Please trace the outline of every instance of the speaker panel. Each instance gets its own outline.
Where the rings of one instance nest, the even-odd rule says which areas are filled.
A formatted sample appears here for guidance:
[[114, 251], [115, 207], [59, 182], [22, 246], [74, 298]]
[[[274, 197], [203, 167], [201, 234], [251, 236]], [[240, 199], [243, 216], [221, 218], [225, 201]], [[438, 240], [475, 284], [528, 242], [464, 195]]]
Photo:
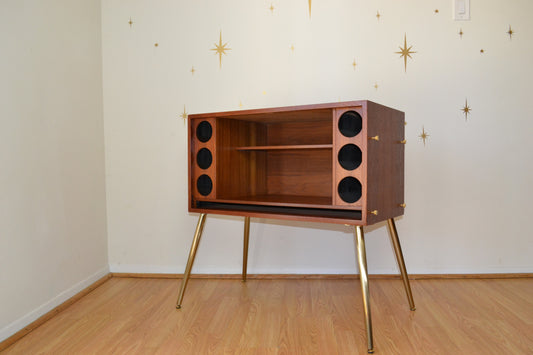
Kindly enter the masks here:
[[362, 138], [366, 135], [366, 125], [363, 107], [348, 107], [336, 109], [334, 113], [333, 138], [334, 179], [333, 188], [333, 203], [337, 206], [343, 206], [347, 208], [361, 208], [364, 203], [366, 155], [366, 140]]
[[206, 200], [216, 198], [216, 119], [198, 119], [196, 120], [191, 120], [191, 129], [190, 133], [191, 161], [191, 183], [193, 199], [199, 199]]

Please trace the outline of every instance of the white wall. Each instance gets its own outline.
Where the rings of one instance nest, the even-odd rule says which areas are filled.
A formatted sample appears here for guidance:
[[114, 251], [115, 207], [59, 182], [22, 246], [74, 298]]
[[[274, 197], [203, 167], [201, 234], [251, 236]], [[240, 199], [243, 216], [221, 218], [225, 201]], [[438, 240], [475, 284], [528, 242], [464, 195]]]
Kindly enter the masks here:
[[101, 277], [108, 273], [106, 221], [101, 63], [101, 43], [100, 0], [77, 0], [34, 1], [3, 0], [0, 5], [0, 261], [0, 341], [6, 338]]
[[[180, 113], [194, 113], [238, 109], [241, 101], [244, 109], [360, 99], [369, 99], [406, 112], [406, 214], [397, 223], [410, 273], [485, 273], [533, 271], [533, 239], [527, 223], [531, 212], [533, 169], [531, 160], [533, 123], [532, 89], [533, 27], [529, 14], [533, 12], [533, 2], [526, 0], [503, 1], [471, 1], [471, 22], [452, 21], [452, 1], [357, 1], [353, 0], [313, 1], [310, 19], [307, 1], [103, 1], [104, 104], [108, 211], [109, 259], [112, 272], [183, 272], [197, 218], [187, 212], [186, 127]], [[252, 219], [249, 267], [251, 273], [356, 273], [353, 237], [349, 227]], [[209, 216], [193, 273], [239, 273], [241, 264], [242, 218]], [[397, 273], [385, 225], [367, 228], [369, 271], [373, 273]], [[230, 50], [223, 56], [221, 69], [217, 55], [211, 49], [219, 39], [219, 31]], [[413, 53], [405, 71], [403, 61], [397, 52], [404, 43], [404, 34]], [[467, 121], [461, 109], [467, 98], [471, 111]], [[430, 135], [425, 145], [419, 137], [423, 128]], [[510, 24], [515, 32], [511, 40], [507, 32]]]

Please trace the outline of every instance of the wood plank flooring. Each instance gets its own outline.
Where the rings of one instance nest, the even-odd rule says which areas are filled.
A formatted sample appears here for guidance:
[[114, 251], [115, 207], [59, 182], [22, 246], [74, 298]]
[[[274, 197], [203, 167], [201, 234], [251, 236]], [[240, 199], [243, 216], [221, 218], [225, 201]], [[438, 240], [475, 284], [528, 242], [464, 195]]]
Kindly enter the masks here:
[[[176, 311], [175, 306], [180, 280], [114, 277], [80, 300], [5, 350], [2, 354], [366, 354], [366, 342], [359, 280], [335, 279], [298, 280], [290, 279], [249, 280], [246, 284], [236, 280], [212, 279], [190, 279], [182, 309]], [[515, 279], [412, 280], [411, 284], [417, 310], [410, 312], [401, 280], [370, 279], [371, 306], [376, 354], [533, 354], [533, 278]]]

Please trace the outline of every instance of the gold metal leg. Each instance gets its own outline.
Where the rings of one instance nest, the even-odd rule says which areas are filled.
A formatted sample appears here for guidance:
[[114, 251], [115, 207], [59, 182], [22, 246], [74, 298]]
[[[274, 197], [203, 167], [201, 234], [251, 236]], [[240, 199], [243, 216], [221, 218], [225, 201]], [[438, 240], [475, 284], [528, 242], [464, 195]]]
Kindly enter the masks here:
[[248, 251], [249, 239], [250, 221], [250, 217], [246, 216], [244, 222], [244, 232], [243, 253], [243, 262], [242, 277], [242, 281], [246, 283], [247, 273], [247, 269]]
[[190, 275], [200, 240], [205, 222], [206, 214], [201, 214], [199, 218], [190, 251], [186, 267], [182, 281], [179, 296], [176, 304], [176, 308], [180, 309], [183, 298], [185, 291]]
[[402, 251], [396, 228], [395, 223], [393, 218], [388, 219], [388, 226], [396, 257], [400, 270], [403, 281], [404, 286], [407, 296], [410, 308], [413, 312], [416, 308], [414, 302], [406, 269]]
[[364, 311], [365, 315], [365, 323], [367, 334], [367, 343], [368, 353], [373, 353], [373, 338], [372, 331], [371, 314], [369, 300], [368, 271], [367, 270], [366, 253], [364, 239], [363, 226], [356, 226], [355, 229], [357, 248], [358, 263], [360, 272], [360, 278], [362, 291]]

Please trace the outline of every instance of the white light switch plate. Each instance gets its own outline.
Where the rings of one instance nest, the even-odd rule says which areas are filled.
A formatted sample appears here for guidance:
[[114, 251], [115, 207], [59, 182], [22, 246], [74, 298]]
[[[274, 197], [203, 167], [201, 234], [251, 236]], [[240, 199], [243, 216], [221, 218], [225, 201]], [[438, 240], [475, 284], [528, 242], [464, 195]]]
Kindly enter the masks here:
[[453, 2], [453, 16], [454, 20], [470, 20], [470, 0], [452, 0]]

